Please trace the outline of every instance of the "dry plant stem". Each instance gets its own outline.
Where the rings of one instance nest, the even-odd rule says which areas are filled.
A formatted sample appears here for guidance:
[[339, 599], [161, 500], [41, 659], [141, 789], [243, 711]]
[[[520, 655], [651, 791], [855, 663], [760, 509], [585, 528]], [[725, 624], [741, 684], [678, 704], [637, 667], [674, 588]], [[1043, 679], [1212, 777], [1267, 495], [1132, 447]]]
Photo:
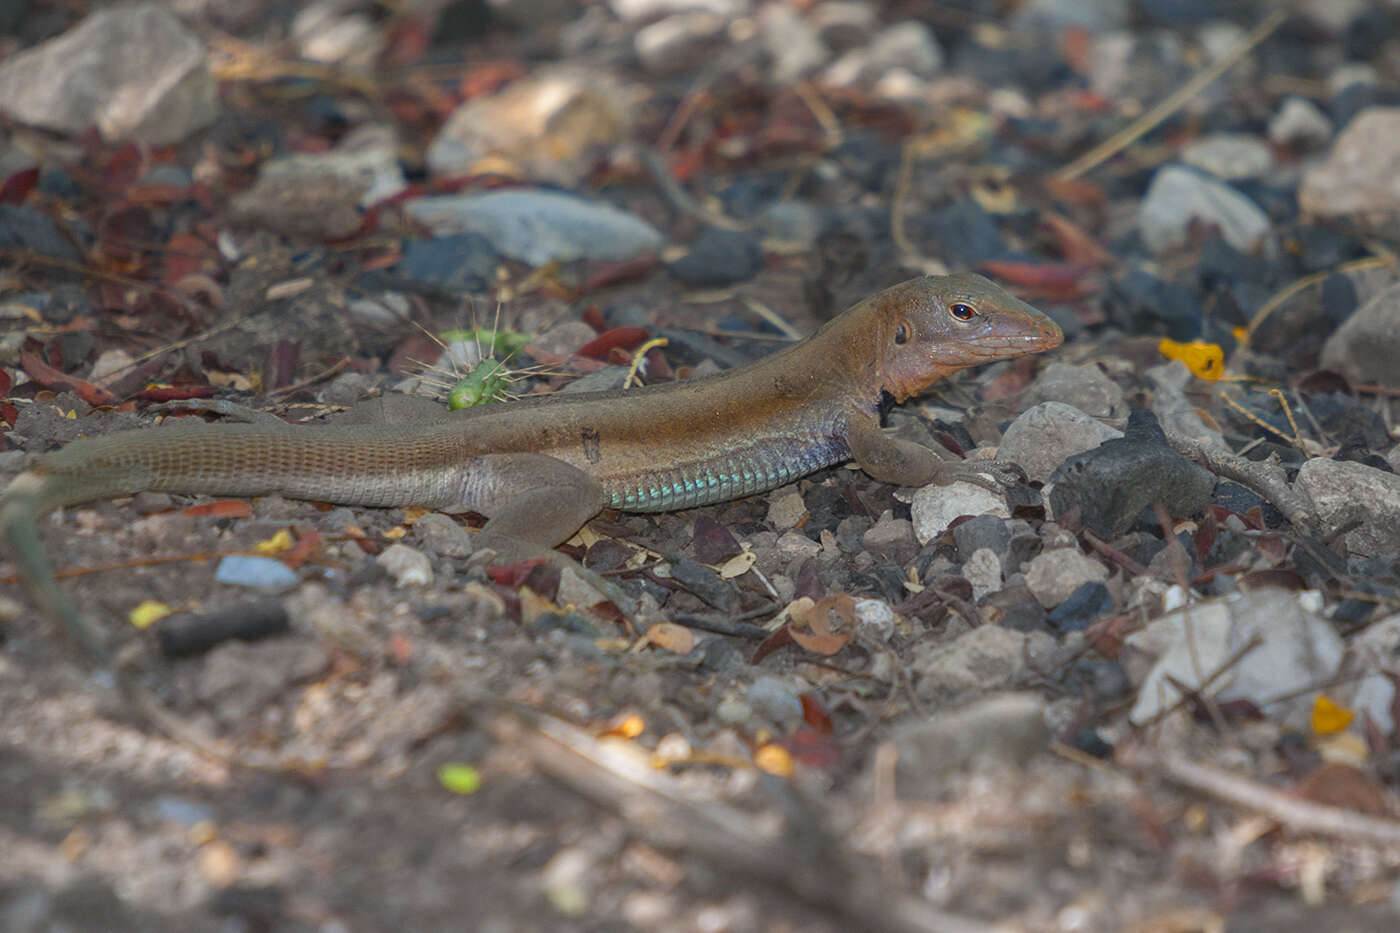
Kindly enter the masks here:
[[[721, 802], [697, 799], [668, 774], [655, 768], [634, 748], [603, 741], [563, 721], [530, 710], [518, 709], [492, 718], [490, 729], [504, 745], [524, 751], [545, 773], [625, 820], [631, 832], [655, 846], [701, 858], [715, 871], [750, 882], [758, 880], [804, 904], [842, 918], [847, 928], [886, 933], [989, 933], [993, 928], [976, 920], [941, 911], [922, 899], [895, 892], [881, 882], [878, 865], [855, 855], [825, 827], [823, 818], [789, 786], [775, 779], [770, 784], [786, 817], [781, 833], [771, 837], [756, 830], [752, 816]], [[482, 700], [467, 697], [462, 704], [469, 715], [480, 712]]]
[[1293, 832], [1326, 836], [1353, 842], [1400, 847], [1400, 822], [1337, 807], [1310, 802], [1251, 779], [1173, 754], [1156, 754], [1140, 749], [1128, 749], [1122, 754], [1121, 763], [1137, 771], [1156, 775], [1229, 804], [1267, 816]]
[[723, 229], [743, 232], [751, 229], [753, 224], [735, 219], [706, 207], [690, 195], [672, 174], [661, 156], [653, 151], [644, 149], [640, 153], [640, 160], [656, 182], [662, 193], [675, 209], [710, 225]]
[[1314, 534], [1317, 525], [1310, 506], [1287, 482], [1282, 466], [1273, 458], [1263, 461], [1250, 461], [1221, 448], [1211, 447], [1177, 434], [1168, 433], [1167, 438], [1174, 450], [1221, 477], [1241, 483], [1259, 494], [1278, 509], [1303, 534]]
[[1231, 68], [1282, 24], [1290, 14], [1285, 8], [1274, 12], [1251, 31], [1240, 43], [1213, 65], [1197, 74], [1187, 83], [1124, 129], [1059, 171], [1056, 176], [1064, 180], [1077, 178], [1112, 157], [1163, 122]]

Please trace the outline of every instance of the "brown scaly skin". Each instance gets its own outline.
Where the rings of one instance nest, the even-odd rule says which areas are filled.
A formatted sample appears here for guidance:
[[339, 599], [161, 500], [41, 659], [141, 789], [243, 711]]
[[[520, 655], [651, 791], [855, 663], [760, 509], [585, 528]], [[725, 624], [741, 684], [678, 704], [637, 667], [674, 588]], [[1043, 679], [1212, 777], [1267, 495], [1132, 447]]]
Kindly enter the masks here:
[[776, 487], [832, 463], [851, 460], [879, 481], [912, 486], [949, 481], [970, 472], [918, 445], [883, 434], [878, 409], [883, 392], [901, 402], [958, 369], [1055, 348], [1063, 337], [1051, 319], [979, 275], [915, 278], [878, 294], [834, 319], [812, 336], [753, 364], [707, 379], [627, 391], [559, 395], [467, 410], [424, 424], [290, 426], [205, 424], [126, 432], [77, 442], [39, 459], [0, 496], [0, 527], [38, 604], [100, 655], [103, 649], [55, 584], [36, 534], [37, 517], [55, 508], [148, 490], [192, 494], [285, 496], [354, 505], [426, 507], [448, 512], [474, 511], [489, 516], [484, 541], [517, 553], [555, 547], [606, 506], [633, 511], [662, 511], [736, 498]]

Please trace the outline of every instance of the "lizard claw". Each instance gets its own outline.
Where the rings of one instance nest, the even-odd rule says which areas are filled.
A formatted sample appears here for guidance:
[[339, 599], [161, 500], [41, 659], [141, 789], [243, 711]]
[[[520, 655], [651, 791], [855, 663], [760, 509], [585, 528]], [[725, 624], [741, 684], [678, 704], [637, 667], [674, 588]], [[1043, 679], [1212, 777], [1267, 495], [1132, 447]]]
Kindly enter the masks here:
[[960, 481], [980, 486], [994, 493], [999, 494], [1025, 480], [1025, 476], [1018, 466], [993, 460], [980, 460], [947, 463], [941, 468], [935, 482], [942, 485]]

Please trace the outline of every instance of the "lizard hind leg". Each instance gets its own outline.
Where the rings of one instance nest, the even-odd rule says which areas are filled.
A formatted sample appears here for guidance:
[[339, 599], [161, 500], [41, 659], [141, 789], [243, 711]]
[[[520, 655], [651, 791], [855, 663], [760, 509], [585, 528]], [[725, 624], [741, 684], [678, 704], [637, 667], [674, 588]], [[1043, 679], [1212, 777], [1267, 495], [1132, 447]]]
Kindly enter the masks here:
[[491, 479], [491, 501], [478, 510], [490, 516], [478, 539], [478, 546], [493, 550], [501, 560], [516, 561], [543, 558], [576, 574], [614, 606], [639, 630], [646, 626], [636, 618], [633, 599], [616, 583], [551, 549], [569, 538], [604, 507], [608, 498], [602, 484], [589, 474], [546, 454], [528, 453], [483, 456], [480, 466]]
[[481, 533], [488, 539], [509, 539], [539, 548], [552, 548], [566, 541], [587, 521], [601, 511], [606, 503], [606, 494], [601, 483], [588, 473], [549, 455], [537, 453], [488, 454], [481, 458], [477, 468], [485, 486], [477, 492], [481, 503], [472, 505], [473, 510], [487, 514], [489, 521]]

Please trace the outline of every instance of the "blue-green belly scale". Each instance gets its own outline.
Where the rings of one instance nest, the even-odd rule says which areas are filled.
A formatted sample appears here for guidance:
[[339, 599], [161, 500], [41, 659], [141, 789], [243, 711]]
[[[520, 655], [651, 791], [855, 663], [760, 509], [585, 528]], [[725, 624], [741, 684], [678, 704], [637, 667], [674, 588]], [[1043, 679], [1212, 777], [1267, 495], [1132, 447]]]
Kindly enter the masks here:
[[751, 446], [732, 446], [724, 454], [637, 477], [604, 481], [609, 507], [630, 512], [652, 512], [669, 511], [726, 501], [775, 488], [821, 468], [849, 459], [849, 448], [843, 440], [828, 435], [813, 438], [769, 439]]

